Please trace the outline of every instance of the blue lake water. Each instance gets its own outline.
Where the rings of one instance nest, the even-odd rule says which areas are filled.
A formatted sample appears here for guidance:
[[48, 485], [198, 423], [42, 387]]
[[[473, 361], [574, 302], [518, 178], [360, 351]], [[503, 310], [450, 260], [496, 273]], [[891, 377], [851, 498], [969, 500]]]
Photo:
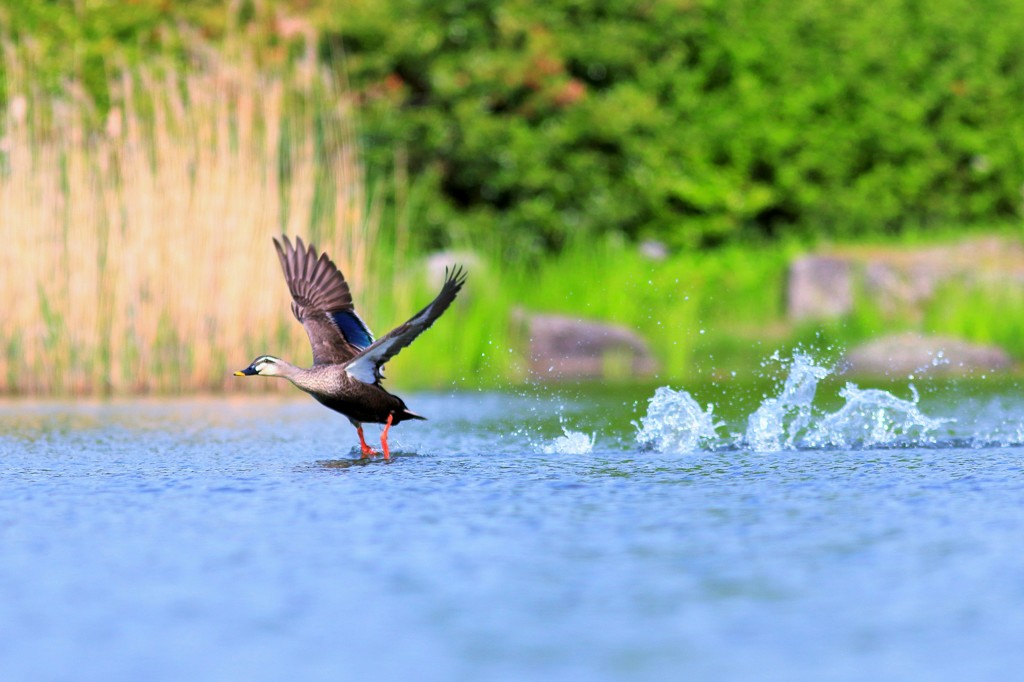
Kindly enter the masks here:
[[[0, 680], [560, 679], [707, 680], [1002, 680], [1018, 678], [1024, 663], [1024, 406], [1012, 390], [970, 399], [951, 389], [915, 398], [904, 390], [894, 414], [879, 395], [867, 394], [864, 414], [834, 418], [851, 399], [815, 409], [781, 385], [732, 417], [720, 399], [710, 421], [681, 415], [676, 393], [659, 406], [613, 394], [560, 397], [474, 393], [406, 396], [411, 408], [432, 418], [393, 429], [394, 461], [355, 462], [355, 434], [348, 422], [307, 399], [202, 399], [97, 403], [11, 402], [0, 404]], [[655, 414], [663, 441], [637, 439]], [[753, 422], [779, 420], [775, 442]], [[679, 433], [709, 428], [713, 431], [691, 443]], [[936, 421], [915, 427], [917, 415]]]

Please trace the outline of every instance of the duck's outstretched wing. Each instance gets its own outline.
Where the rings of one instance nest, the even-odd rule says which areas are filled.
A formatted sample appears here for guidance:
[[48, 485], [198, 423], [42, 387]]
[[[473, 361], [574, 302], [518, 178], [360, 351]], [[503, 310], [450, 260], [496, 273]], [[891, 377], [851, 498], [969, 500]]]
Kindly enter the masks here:
[[294, 247], [286, 236], [280, 240], [273, 239], [293, 301], [291, 307], [295, 316], [303, 325], [311, 343], [314, 365], [345, 363], [373, 343], [372, 333], [355, 311], [349, 287], [341, 272], [325, 253], [318, 256], [313, 245], [305, 246], [301, 238], [296, 238]]
[[446, 270], [446, 279], [440, 292], [434, 300], [409, 320], [373, 343], [349, 361], [345, 367], [347, 373], [354, 378], [367, 384], [379, 384], [381, 377], [381, 368], [384, 364], [412, 342], [421, 333], [431, 326], [433, 322], [445, 312], [465, 283], [466, 275], [463, 269], [457, 266], [451, 271]]

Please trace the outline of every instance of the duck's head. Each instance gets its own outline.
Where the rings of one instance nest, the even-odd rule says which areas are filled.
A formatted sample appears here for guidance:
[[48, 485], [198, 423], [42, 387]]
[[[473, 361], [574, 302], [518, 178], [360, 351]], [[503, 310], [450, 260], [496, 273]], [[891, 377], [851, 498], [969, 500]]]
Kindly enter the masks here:
[[234, 376], [249, 376], [253, 375], [270, 376], [276, 376], [280, 375], [281, 362], [278, 358], [268, 355], [264, 355], [256, 358], [249, 366], [242, 370], [234, 372]]

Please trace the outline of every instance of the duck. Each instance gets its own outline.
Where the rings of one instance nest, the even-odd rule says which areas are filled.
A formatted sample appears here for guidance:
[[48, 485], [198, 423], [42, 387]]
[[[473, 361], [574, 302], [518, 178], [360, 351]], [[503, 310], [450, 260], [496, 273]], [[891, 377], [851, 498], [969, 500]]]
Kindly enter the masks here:
[[356, 312], [350, 288], [343, 274], [326, 253], [319, 253], [312, 243], [307, 246], [298, 236], [293, 244], [286, 235], [272, 239], [292, 298], [291, 311], [305, 330], [312, 348], [313, 365], [306, 369], [271, 355], [259, 355], [244, 369], [234, 372], [234, 376], [256, 376], [284, 378], [326, 407], [346, 417], [355, 428], [359, 438], [362, 458], [368, 458], [378, 454], [365, 440], [363, 423], [385, 424], [381, 436], [381, 451], [385, 460], [390, 460], [388, 433], [390, 428], [404, 421], [427, 419], [410, 410], [402, 399], [382, 387], [384, 365], [433, 324], [450, 306], [464, 285], [467, 275], [461, 266], [446, 268], [444, 282], [438, 295], [430, 303], [404, 323], [377, 339]]

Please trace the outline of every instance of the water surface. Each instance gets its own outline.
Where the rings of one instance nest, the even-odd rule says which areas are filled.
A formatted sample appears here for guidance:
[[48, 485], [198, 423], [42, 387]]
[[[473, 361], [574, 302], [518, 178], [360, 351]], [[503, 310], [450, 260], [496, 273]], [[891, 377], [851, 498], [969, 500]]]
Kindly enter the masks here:
[[[837, 395], [827, 410], [780, 384], [730, 418], [726, 399], [711, 407], [711, 418], [679, 415], [689, 394], [669, 393], [659, 427], [705, 432], [694, 440], [679, 434], [665, 448], [637, 437], [659, 406], [612, 392], [564, 397], [486, 393], [406, 396], [411, 408], [432, 418], [393, 429], [394, 462], [359, 463], [352, 426], [308, 399], [121, 401], [109, 403], [7, 402], [0, 409], [0, 680], [432, 679], [999, 680], [1016, 678], [1024, 664], [1024, 448], [1020, 446], [1024, 406], [1010, 390], [971, 399], [955, 391], [886, 394], [904, 402], [893, 414], [880, 395], [868, 394], [863, 415], [833, 419], [851, 399]], [[755, 430], [762, 417], [779, 422], [775, 436]], [[893, 438], [864, 437], [880, 422]], [[813, 441], [827, 422], [835, 438]]]

